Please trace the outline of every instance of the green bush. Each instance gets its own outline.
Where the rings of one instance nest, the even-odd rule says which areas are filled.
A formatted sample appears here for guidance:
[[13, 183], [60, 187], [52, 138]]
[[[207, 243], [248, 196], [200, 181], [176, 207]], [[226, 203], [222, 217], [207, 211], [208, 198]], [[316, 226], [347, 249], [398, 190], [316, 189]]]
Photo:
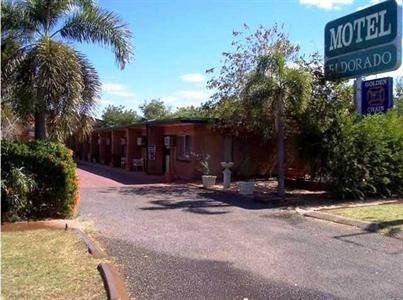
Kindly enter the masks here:
[[8, 199], [2, 204], [2, 209], [8, 212], [9, 219], [14, 220], [20, 218], [17, 216], [25, 217], [26, 207], [29, 205], [28, 194], [33, 191], [36, 186], [35, 180], [34, 180], [32, 175], [26, 173], [23, 167], [19, 168], [13, 167], [10, 171], [9, 176], [5, 179], [1, 179], [1, 188], [5, 199]]
[[394, 110], [384, 114], [369, 115], [357, 120], [354, 116], [346, 117], [338, 132], [326, 137], [324, 141], [327, 149], [323, 169], [332, 190], [335, 194], [343, 198], [349, 197], [362, 198], [369, 196], [389, 196], [402, 193], [403, 189], [403, 116]]
[[17, 220], [51, 218], [64, 218], [71, 217], [76, 203], [78, 199], [78, 193], [77, 180], [75, 172], [76, 165], [73, 160], [71, 151], [65, 145], [58, 143], [39, 141], [35, 141], [27, 143], [22, 143], [11, 141], [2, 141], [1, 147], [2, 153], [2, 167], [1, 171], [2, 179], [2, 218], [8, 220]]

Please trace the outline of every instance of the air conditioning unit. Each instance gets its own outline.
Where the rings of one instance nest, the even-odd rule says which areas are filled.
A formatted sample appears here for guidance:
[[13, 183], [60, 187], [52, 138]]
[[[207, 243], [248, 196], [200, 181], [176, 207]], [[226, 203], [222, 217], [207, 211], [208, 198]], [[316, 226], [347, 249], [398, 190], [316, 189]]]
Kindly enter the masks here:
[[121, 145], [126, 145], [126, 139], [125, 138], [121, 138]]
[[137, 146], [144, 146], [145, 144], [145, 137], [137, 137]]
[[169, 148], [170, 146], [174, 146], [175, 144], [176, 137], [174, 136], [165, 136], [164, 139], [164, 146], [168, 147]]

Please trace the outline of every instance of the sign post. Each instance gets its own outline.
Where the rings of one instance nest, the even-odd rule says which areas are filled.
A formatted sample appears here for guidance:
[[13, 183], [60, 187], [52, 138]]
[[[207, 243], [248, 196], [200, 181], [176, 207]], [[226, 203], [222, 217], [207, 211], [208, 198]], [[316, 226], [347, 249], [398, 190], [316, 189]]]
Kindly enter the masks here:
[[357, 114], [360, 116], [362, 115], [362, 89], [363, 77], [358, 77], [354, 82], [355, 100], [355, 106]]

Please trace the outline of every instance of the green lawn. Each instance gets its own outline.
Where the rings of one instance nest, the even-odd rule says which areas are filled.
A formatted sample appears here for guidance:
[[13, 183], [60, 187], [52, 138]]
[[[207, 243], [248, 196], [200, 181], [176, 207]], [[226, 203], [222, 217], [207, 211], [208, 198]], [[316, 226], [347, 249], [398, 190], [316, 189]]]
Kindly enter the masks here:
[[381, 231], [385, 233], [392, 232], [399, 229], [403, 230], [403, 203], [397, 204], [390, 204], [371, 206], [348, 208], [337, 209], [325, 211], [327, 212], [351, 218], [356, 219], [362, 220], [370, 222], [380, 223], [382, 229]]
[[2, 232], [2, 260], [1, 264], [2, 280], [2, 299], [105, 299], [106, 295], [101, 278], [97, 270], [100, 260], [95, 259], [89, 254], [77, 235], [72, 231], [42, 229], [26, 231]]

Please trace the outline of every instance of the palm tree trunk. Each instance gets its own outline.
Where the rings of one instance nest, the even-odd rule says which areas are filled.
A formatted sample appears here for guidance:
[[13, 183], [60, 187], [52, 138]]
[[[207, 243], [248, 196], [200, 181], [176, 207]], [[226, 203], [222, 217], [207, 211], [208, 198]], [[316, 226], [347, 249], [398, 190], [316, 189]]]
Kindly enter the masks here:
[[283, 100], [281, 95], [278, 95], [276, 101], [276, 114], [275, 118], [277, 133], [277, 165], [278, 187], [278, 193], [281, 198], [285, 198], [284, 169], [284, 158], [285, 154], [284, 141], [284, 113]]
[[43, 140], [47, 139], [46, 122], [46, 114], [45, 110], [41, 110], [41, 111], [35, 113], [35, 139], [38, 140]]

